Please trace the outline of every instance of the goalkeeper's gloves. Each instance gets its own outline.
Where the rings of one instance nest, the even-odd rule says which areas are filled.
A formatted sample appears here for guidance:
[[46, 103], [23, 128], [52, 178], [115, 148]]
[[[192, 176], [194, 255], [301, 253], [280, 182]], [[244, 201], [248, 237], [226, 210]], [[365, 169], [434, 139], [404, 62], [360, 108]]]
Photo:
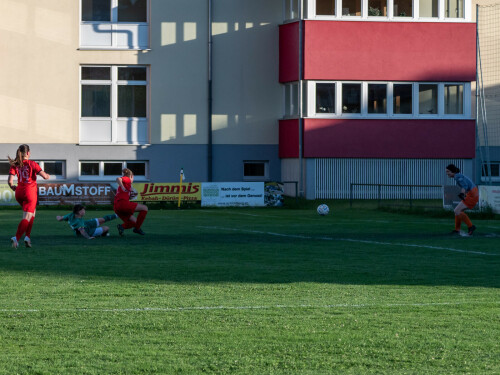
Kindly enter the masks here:
[[458, 197], [462, 200], [466, 199], [465, 198], [465, 194], [464, 193], [460, 193], [459, 195], [458, 193]]

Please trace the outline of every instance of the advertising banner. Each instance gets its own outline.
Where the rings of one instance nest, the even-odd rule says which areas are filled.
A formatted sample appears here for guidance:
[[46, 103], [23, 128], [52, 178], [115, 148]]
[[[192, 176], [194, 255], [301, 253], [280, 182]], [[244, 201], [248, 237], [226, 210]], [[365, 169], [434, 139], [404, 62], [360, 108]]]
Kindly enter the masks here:
[[0, 205], [16, 205], [18, 204], [16, 200], [15, 199], [15, 192], [11, 190], [8, 184], [0, 184]]
[[481, 209], [491, 208], [494, 213], [500, 214], [500, 186], [479, 186], [479, 198], [480, 196], [479, 203]]
[[202, 193], [201, 206], [215, 206], [219, 207], [236, 206], [265, 206], [264, 197], [264, 182], [221, 182], [217, 183], [202, 183]]
[[42, 184], [38, 184], [38, 202], [40, 205], [73, 204], [79, 203], [92, 204], [112, 204], [114, 199], [114, 191], [110, 184], [102, 183], [57, 183], [51, 184], [46, 183]]
[[201, 183], [189, 183], [183, 183], [181, 188], [181, 183], [134, 183], [133, 187], [137, 190], [138, 194], [136, 201], [150, 202], [157, 201], [177, 201], [179, 198], [179, 192], [181, 189], [181, 201], [201, 201]]

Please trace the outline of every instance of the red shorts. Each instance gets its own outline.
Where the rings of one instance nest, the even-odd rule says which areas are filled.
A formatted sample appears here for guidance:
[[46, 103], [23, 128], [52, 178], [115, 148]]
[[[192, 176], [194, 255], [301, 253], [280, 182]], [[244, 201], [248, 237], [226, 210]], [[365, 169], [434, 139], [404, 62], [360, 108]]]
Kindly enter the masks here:
[[475, 207], [479, 200], [478, 188], [476, 187], [475, 187], [469, 191], [466, 195], [464, 200], [463, 201], [466, 206], [470, 209], [472, 209]]
[[37, 187], [34, 183], [33, 186], [27, 187], [17, 187], [15, 193], [15, 197], [18, 203], [21, 205], [24, 212], [34, 213], [36, 209], [37, 201]]
[[132, 202], [125, 200], [119, 200], [114, 203], [114, 210], [115, 212], [124, 222], [128, 220], [134, 213], [137, 206], [137, 202]]

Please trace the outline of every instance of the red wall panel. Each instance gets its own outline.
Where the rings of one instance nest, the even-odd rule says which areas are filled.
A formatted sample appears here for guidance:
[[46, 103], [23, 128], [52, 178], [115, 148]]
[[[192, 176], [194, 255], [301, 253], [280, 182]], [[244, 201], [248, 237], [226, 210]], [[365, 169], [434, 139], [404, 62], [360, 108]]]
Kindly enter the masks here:
[[476, 49], [476, 23], [390, 22], [317, 21], [305, 21], [304, 32], [304, 80], [381, 80], [404, 81], [475, 81]]
[[299, 158], [299, 119], [291, 119], [289, 120], [279, 120], [279, 158]]
[[[475, 158], [475, 120], [361, 120], [351, 119], [347, 120], [337, 119], [304, 119], [304, 157], [363, 158]], [[281, 147], [281, 127], [280, 129], [280, 149]]]
[[299, 78], [299, 23], [297, 22], [281, 25], [280, 24], [279, 31], [279, 82], [288, 82], [297, 81]]

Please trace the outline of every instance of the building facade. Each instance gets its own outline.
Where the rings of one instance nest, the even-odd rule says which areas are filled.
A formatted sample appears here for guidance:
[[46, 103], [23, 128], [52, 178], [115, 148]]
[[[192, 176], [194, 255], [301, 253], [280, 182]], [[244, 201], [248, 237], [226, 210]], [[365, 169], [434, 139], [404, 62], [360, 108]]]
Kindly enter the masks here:
[[[306, 2], [302, 10], [298, 2], [290, 1], [287, 22], [280, 26], [280, 82], [287, 86], [285, 104], [286, 118], [280, 121], [280, 156], [282, 160], [282, 174], [287, 179], [302, 180], [301, 189], [308, 198], [348, 198], [353, 184], [419, 185], [441, 185], [449, 183], [444, 175], [444, 167], [451, 162], [459, 165], [466, 174], [472, 174], [475, 154], [475, 115], [471, 110], [471, 85], [476, 75], [476, 26], [471, 20], [471, 4], [462, 1], [424, 0], [315, 0]], [[368, 197], [375, 187], [359, 188], [359, 197]], [[396, 196], [402, 190], [387, 188], [386, 197]], [[433, 197], [422, 190], [420, 197]], [[435, 190], [436, 197], [440, 197], [440, 190]]]
[[[0, 41], [3, 48], [0, 67], [0, 181], [8, 179], [7, 155], [13, 156], [19, 143], [28, 143], [32, 149], [32, 157], [60, 182], [113, 181], [124, 166], [133, 169], [138, 181], [176, 182], [182, 167], [189, 181], [298, 181], [300, 193], [308, 198], [347, 198], [352, 183], [405, 184], [447, 184], [443, 166], [452, 161], [470, 175], [473, 171], [475, 152], [475, 122], [471, 86], [476, 74], [476, 34], [470, 2], [435, 0], [4, 0], [0, 1]], [[285, 184], [288, 193], [294, 195], [294, 184]]]
[[14, 156], [19, 143], [31, 145], [33, 159], [39, 161], [57, 180], [70, 182], [114, 181], [123, 166], [133, 168], [137, 180], [177, 182], [182, 166], [189, 181], [205, 181], [280, 180], [280, 164], [278, 153], [278, 120], [282, 115], [282, 88], [278, 81], [278, 25], [282, 20], [282, 0], [229, 1], [224, 0], [1, 0], [0, 5], [0, 43], [3, 49], [0, 70], [0, 180], [6, 181], [8, 172], [7, 155]]

